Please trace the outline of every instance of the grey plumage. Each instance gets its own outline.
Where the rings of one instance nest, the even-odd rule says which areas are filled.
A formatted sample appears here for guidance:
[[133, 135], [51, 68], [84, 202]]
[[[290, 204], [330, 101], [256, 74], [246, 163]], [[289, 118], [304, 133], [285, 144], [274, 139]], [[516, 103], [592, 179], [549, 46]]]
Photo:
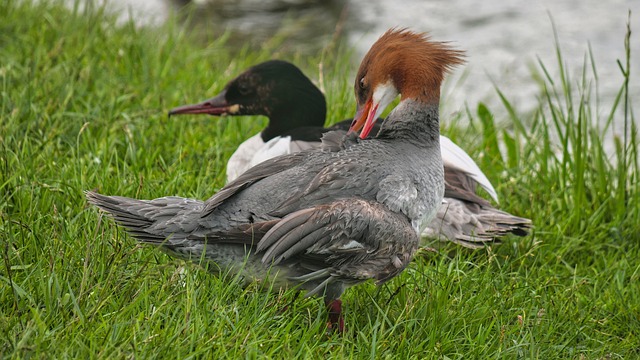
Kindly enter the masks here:
[[[422, 235], [427, 238], [441, 238], [469, 248], [482, 248], [486, 242], [496, 242], [502, 237], [510, 233], [521, 236], [526, 236], [531, 224], [530, 220], [512, 215], [489, 206], [481, 206], [477, 204], [471, 204], [461, 200], [450, 198], [439, 207], [436, 217]], [[430, 232], [433, 228], [434, 232]]]
[[438, 209], [436, 216], [422, 234], [423, 239], [438, 239], [450, 241], [468, 248], [480, 248], [491, 242], [499, 242], [501, 238], [508, 234], [513, 234], [519, 236], [527, 236], [532, 224], [530, 219], [519, 217], [496, 208], [488, 201], [477, 195], [476, 190], [477, 183], [462, 171], [452, 168], [445, 168], [445, 199]]
[[[430, 42], [424, 35], [402, 30], [391, 30], [382, 36], [362, 62], [358, 77], [370, 79], [370, 84], [356, 88], [359, 110], [365, 127], [358, 138], [353, 133], [340, 139], [337, 135], [327, 135], [321, 148], [275, 158], [251, 168], [206, 201], [169, 197], [152, 200], [138, 200], [87, 192], [87, 200], [108, 213], [133, 236], [143, 242], [157, 246], [171, 255], [197, 262], [204, 261], [209, 270], [236, 273], [248, 280], [272, 278], [278, 286], [300, 286], [312, 295], [324, 295], [330, 310], [331, 322], [342, 328], [339, 298], [346, 287], [367, 280], [385, 281], [400, 273], [412, 259], [419, 242], [419, 235], [436, 213], [444, 194], [444, 177], [439, 136], [438, 102], [440, 81], [449, 67], [461, 63], [460, 52], [450, 50], [445, 44]], [[405, 88], [407, 97], [390, 113], [376, 138], [365, 139], [380, 112]], [[416, 56], [402, 74], [393, 71], [397, 63], [384, 56], [405, 58], [402, 48]], [[382, 50], [390, 43], [394, 43], [392, 56]], [[416, 75], [409, 69], [421, 67], [425, 70]], [[424, 90], [416, 91], [420, 86], [429, 86]], [[415, 51], [417, 47], [423, 47], [425, 51]]]
[[[419, 244], [418, 233], [435, 212], [444, 192], [442, 169], [437, 141], [425, 144], [411, 140], [390, 138], [337, 140], [328, 135], [326, 147], [272, 159], [251, 169], [206, 201], [169, 197], [152, 200], [138, 200], [87, 192], [87, 200], [108, 213], [133, 236], [142, 242], [154, 245], [170, 255], [197, 262], [204, 261], [209, 270], [238, 273], [248, 281], [270, 278], [278, 286], [300, 286], [312, 295], [324, 295], [327, 300], [338, 299], [346, 287], [370, 279], [382, 282], [401, 272], [411, 260]], [[402, 116], [404, 104], [391, 112]], [[396, 164], [389, 168], [380, 164]], [[432, 108], [431, 116], [437, 115]]]

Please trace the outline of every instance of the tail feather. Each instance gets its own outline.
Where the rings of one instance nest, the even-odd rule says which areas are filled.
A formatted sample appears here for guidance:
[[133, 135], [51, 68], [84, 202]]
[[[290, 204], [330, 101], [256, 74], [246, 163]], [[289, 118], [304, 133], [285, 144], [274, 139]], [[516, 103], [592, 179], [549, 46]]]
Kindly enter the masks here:
[[500, 238], [510, 234], [521, 236], [526, 236], [532, 227], [532, 223], [530, 219], [519, 217], [491, 207], [471, 206], [462, 201], [447, 198], [447, 203], [442, 205], [439, 209], [436, 217], [422, 235], [431, 238], [440, 238], [470, 248], [480, 248], [489, 242], [499, 242]]
[[107, 196], [91, 191], [86, 191], [86, 197], [89, 202], [107, 213], [120, 225], [126, 228], [129, 233], [143, 243], [160, 244], [171, 236], [188, 235], [197, 224], [192, 221], [181, 221], [203, 209], [203, 201], [176, 197], [167, 197], [151, 200], [140, 200], [117, 196]]

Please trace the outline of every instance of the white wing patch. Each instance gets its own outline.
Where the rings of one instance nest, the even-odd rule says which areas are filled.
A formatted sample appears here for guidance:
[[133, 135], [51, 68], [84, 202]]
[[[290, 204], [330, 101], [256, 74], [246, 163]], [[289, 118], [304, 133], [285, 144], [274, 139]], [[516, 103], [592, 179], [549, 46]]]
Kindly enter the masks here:
[[243, 142], [231, 156], [227, 164], [227, 183], [233, 180], [250, 168], [269, 159], [279, 156], [293, 153], [291, 146], [295, 141], [292, 142], [290, 136], [282, 137], [278, 136], [265, 143], [262, 139], [261, 134], [257, 134]]
[[260, 163], [275, 157], [292, 153], [290, 150], [291, 139], [290, 135], [283, 137], [279, 136], [275, 137], [267, 142], [260, 148], [256, 151], [250, 163], [250, 168]]
[[440, 136], [442, 160], [445, 167], [457, 169], [464, 172], [478, 183], [482, 188], [486, 190], [495, 201], [499, 202], [497, 193], [493, 186], [486, 176], [471, 157], [461, 148], [448, 138], [444, 136]]
[[227, 183], [238, 177], [252, 166], [251, 164], [256, 154], [265, 144], [260, 133], [259, 133], [243, 142], [231, 156], [227, 163]]
[[233, 154], [230, 158], [227, 164], [227, 183], [233, 180], [250, 168], [265, 161], [282, 155], [286, 155], [317, 147], [319, 146], [321, 142], [292, 141], [290, 136], [279, 136], [272, 139], [265, 143], [261, 137], [260, 133], [244, 141]]

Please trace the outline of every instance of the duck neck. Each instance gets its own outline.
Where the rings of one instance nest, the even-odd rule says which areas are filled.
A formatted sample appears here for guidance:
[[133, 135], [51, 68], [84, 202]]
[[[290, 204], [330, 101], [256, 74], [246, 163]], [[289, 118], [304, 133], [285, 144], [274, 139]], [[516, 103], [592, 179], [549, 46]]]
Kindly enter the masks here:
[[429, 147], [434, 145], [439, 144], [440, 129], [439, 128], [439, 107], [438, 103], [427, 103], [418, 101], [411, 99], [407, 99], [402, 101], [389, 115], [382, 125], [378, 138], [388, 138], [401, 139], [415, 144], [419, 146], [425, 146]]
[[326, 103], [323, 94], [315, 88], [308, 90], [300, 89], [294, 97], [293, 95], [280, 106], [274, 107], [269, 115], [269, 122], [266, 128], [262, 131], [261, 135], [262, 139], [266, 142], [278, 136], [289, 133], [295, 129], [303, 127], [323, 127], [325, 122], [326, 112]]

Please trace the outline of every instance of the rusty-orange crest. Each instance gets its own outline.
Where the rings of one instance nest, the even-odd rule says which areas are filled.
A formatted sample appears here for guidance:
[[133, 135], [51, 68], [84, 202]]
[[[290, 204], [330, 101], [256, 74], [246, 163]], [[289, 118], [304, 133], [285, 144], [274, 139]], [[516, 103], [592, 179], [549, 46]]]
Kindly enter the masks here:
[[464, 63], [464, 51], [452, 49], [446, 42], [432, 41], [426, 33], [418, 33], [405, 29], [394, 29], [389, 30], [378, 39], [373, 45], [362, 61], [355, 82], [356, 96], [360, 105], [370, 97], [377, 86], [391, 81], [401, 95], [403, 99], [410, 98], [429, 103], [438, 103], [440, 95], [440, 87], [446, 73], [456, 66]]

